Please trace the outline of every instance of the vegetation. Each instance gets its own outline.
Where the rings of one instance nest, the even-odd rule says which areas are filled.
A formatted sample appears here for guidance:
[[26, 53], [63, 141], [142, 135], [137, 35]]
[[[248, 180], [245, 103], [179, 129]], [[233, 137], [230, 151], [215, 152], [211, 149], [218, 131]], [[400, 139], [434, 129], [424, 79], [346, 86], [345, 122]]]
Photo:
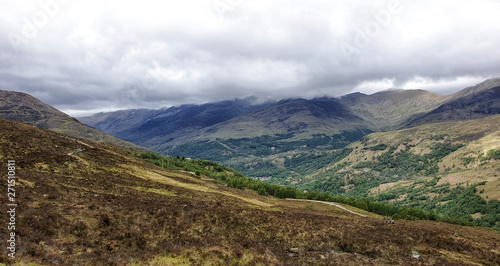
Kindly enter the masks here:
[[[437, 146], [429, 153], [424, 155], [416, 155], [411, 151], [412, 145], [406, 144], [404, 149], [396, 152], [397, 147], [393, 146], [387, 151], [369, 161], [363, 161], [356, 164], [352, 167], [355, 170], [347, 171], [338, 171], [345, 168], [349, 163], [340, 164], [333, 168], [320, 172], [314, 176], [314, 181], [310, 183], [300, 185], [299, 188], [305, 190], [339, 193], [346, 196], [361, 197], [368, 197], [371, 189], [375, 188], [384, 183], [393, 182], [406, 178], [420, 175], [423, 176], [436, 175], [439, 169], [438, 164], [445, 156], [463, 146], [457, 145], [445, 144]], [[353, 172], [357, 170], [362, 170], [355, 174]], [[369, 171], [364, 171], [364, 169], [369, 169]], [[344, 188], [349, 187], [349, 190]]]
[[[500, 213], [500, 201], [496, 200], [492, 200], [488, 202], [476, 194], [477, 192], [477, 187], [485, 183], [473, 184], [465, 187], [461, 185], [452, 188], [448, 183], [441, 185], [436, 185], [440, 178], [435, 178], [431, 180], [419, 180], [407, 186], [397, 186], [373, 197], [371, 199], [378, 202], [387, 203], [391, 202], [396, 206], [407, 206], [413, 208], [443, 215], [464, 221], [469, 224], [491, 228], [500, 232], [500, 222], [498, 214]], [[405, 195], [405, 197], [396, 201], [397, 195]], [[476, 214], [480, 216], [475, 219], [471, 216]], [[433, 194], [433, 197], [429, 197], [428, 194]]]
[[[444, 141], [423, 154], [418, 154], [413, 151], [414, 146], [406, 142], [391, 146], [380, 144], [357, 150], [357, 152], [370, 151], [379, 151], [379, 155], [374, 156], [369, 160], [357, 162], [351, 162], [347, 160], [315, 174], [312, 182], [299, 184], [297, 187], [301, 190], [325, 192], [344, 197], [352, 197], [358, 199], [367, 198], [371, 201], [389, 204], [399, 207], [405, 207], [424, 211], [427, 215], [418, 215], [426, 219], [428, 213], [459, 219], [459, 223], [487, 227], [500, 231], [500, 221], [496, 220], [499, 211], [497, 207], [497, 200], [486, 201], [478, 195], [476, 187], [485, 183], [460, 184], [452, 187], [449, 183], [438, 184], [440, 178], [438, 177], [439, 165], [445, 157], [463, 147], [462, 143], [453, 145], [448, 142]], [[496, 151], [491, 149], [486, 156], [480, 157], [481, 161], [495, 159]], [[462, 157], [465, 166], [480, 159], [474, 157]], [[386, 189], [380, 191], [380, 186], [394, 184]], [[472, 160], [465, 160], [465, 158], [472, 158]]]
[[388, 151], [379, 156], [378, 155], [374, 161], [361, 162], [353, 167], [357, 169], [369, 168], [380, 173], [385, 176], [396, 176], [405, 177], [420, 175], [429, 176], [437, 174], [439, 170], [438, 164], [444, 157], [464, 146], [459, 144], [455, 145], [448, 143], [441, 144], [434, 147], [430, 153], [423, 155], [418, 155], [409, 150], [415, 146], [404, 143], [405, 149], [396, 153], [397, 147], [393, 145]]
[[495, 149], [497, 150], [490, 150], [488, 151], [486, 156], [481, 159], [483, 161], [491, 160], [492, 159], [496, 160], [500, 160], [500, 149]]
[[[271, 183], [282, 184], [287, 177], [292, 176], [298, 178], [312, 172], [330, 165], [342, 159], [349, 154], [350, 149], [344, 150], [346, 145], [363, 137], [366, 132], [358, 131], [348, 131], [330, 136], [323, 134], [313, 134], [309, 139], [295, 139], [295, 134], [288, 134], [266, 135], [252, 138], [226, 139], [218, 139], [214, 141], [201, 141], [187, 144], [162, 152], [166, 154], [184, 154], [185, 156], [207, 160], [230, 166], [248, 176], [272, 177]], [[282, 165], [277, 166], [276, 161], [283, 161]]]
[[268, 196], [273, 196], [279, 198], [302, 199], [343, 203], [352, 206], [371, 212], [386, 216], [390, 216], [394, 219], [419, 220], [430, 220], [462, 225], [474, 225], [471, 221], [465, 220], [461, 217], [437, 215], [433, 212], [428, 212], [421, 209], [415, 209], [402, 206], [397, 206], [376, 202], [368, 198], [348, 198], [336, 196], [327, 193], [309, 192], [302, 192], [290, 187], [286, 187], [270, 184], [246, 177], [240, 173], [227, 167], [205, 160], [187, 160], [183, 158], [165, 157], [159, 155], [151, 152], [136, 154], [134, 155], [158, 166], [162, 165], [169, 169], [178, 169], [186, 171], [197, 172], [208, 177], [212, 178], [229, 187], [241, 189], [247, 188], [256, 191], [259, 195]]

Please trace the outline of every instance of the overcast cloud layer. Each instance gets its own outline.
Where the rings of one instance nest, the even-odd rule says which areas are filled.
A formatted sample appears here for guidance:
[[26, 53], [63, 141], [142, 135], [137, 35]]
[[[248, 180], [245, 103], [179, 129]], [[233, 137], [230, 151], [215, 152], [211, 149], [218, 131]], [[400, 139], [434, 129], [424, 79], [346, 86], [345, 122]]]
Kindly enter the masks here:
[[500, 74], [500, 2], [492, 0], [423, 0], [419, 1], [405, 0], [278, 0], [268, 1], [260, 0], [122, 1], [64, 0], [18, 1], [0, 0], [0, 89], [26, 92], [73, 116], [87, 115], [95, 112], [139, 107], [158, 108], [189, 103], [199, 103], [251, 96], [276, 99], [292, 97], [338, 96], [357, 91], [369, 93], [391, 88], [422, 89], [447, 94]]

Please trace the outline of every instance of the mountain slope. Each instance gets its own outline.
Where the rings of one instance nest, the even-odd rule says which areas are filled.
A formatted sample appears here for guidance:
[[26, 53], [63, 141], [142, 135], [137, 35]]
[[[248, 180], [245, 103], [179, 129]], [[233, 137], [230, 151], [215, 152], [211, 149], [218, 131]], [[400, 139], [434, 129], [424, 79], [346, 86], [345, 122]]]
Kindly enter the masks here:
[[157, 114], [161, 114], [162, 110], [142, 109], [132, 109], [130, 110], [122, 110], [114, 112], [106, 113], [98, 113], [88, 117], [81, 118], [77, 118], [78, 120], [86, 125], [90, 126], [111, 135], [115, 135], [121, 132], [137, 126], [143, 123], [149, 119]]
[[331, 98], [316, 98], [311, 100], [299, 99], [289, 99], [280, 101], [268, 107], [249, 114], [232, 119], [224, 123], [213, 126], [206, 129], [205, 133], [210, 134], [210, 138], [223, 137], [228, 135], [234, 138], [239, 137], [247, 137], [280, 134], [287, 134], [291, 133], [298, 136], [303, 135], [308, 137], [313, 134], [327, 134], [340, 133], [347, 130], [352, 131], [366, 129], [361, 119], [355, 115], [347, 108], [335, 99]]
[[[433, 264], [479, 264], [494, 265], [500, 263], [499, 251], [500, 234], [488, 230], [424, 221], [399, 221], [389, 226], [378, 216], [361, 217], [329, 205], [311, 202], [289, 201], [259, 196], [253, 192], [234, 189], [197, 179], [186, 173], [165, 170], [128, 155], [120, 149], [99, 143], [76, 139], [16, 122], [0, 119], [0, 161], [16, 160], [16, 200], [18, 204], [16, 226], [18, 240], [15, 262], [22, 264], [106, 265], [113, 264], [134, 265], [245, 264], [283, 265], [382, 264], [428, 265]], [[7, 257], [6, 252], [1, 252], [0, 262], [13, 263]], [[7, 212], [0, 212], [0, 219], [7, 221]], [[8, 182], [1, 182], [0, 187], [6, 192]], [[0, 228], [1, 235], [7, 235], [7, 226]], [[2, 240], [0, 247], [5, 251], [7, 242]], [[4, 203], [7, 195], [1, 194]], [[417, 253], [418, 259], [411, 257]]]
[[96, 141], [108, 143], [140, 150], [147, 150], [144, 148], [136, 145], [116, 138], [94, 129], [88, 127], [82, 124], [73, 118], [27, 94], [19, 92], [0, 90], [0, 117], [6, 119], [33, 125], [44, 129], [48, 129], [53, 131], [70, 135], [76, 137], [88, 139]]
[[[300, 180], [297, 184], [302, 189], [339, 193], [347, 196], [364, 197], [371, 196], [382, 202], [391, 202], [403, 206], [412, 206], [463, 219], [482, 218], [478, 223], [500, 229], [500, 217], [496, 217], [500, 210], [500, 188], [498, 184], [500, 180], [500, 153], [500, 114], [481, 119], [428, 124], [398, 131], [375, 133], [366, 136], [360, 141], [348, 145], [349, 155], [334, 164]], [[460, 203], [460, 197], [471, 197], [466, 201]]]
[[408, 125], [413, 126], [431, 123], [451, 121], [477, 119], [496, 114], [500, 114], [500, 79], [491, 79], [483, 82], [472, 87], [467, 88], [450, 96], [450, 99], [434, 110], [424, 115], [417, 115], [413, 118], [409, 120]]
[[353, 111], [357, 115], [363, 118], [371, 124], [371, 128], [375, 131], [387, 131], [401, 128], [407, 120], [416, 115], [427, 113], [438, 107], [450, 97], [444, 96], [422, 90], [390, 90], [380, 92], [370, 95], [359, 93], [350, 94], [342, 97], [339, 100]]
[[88, 117], [78, 118], [84, 123], [112, 135], [140, 145], [148, 146], [151, 139], [156, 138], [160, 138], [160, 142], [165, 140], [181, 137], [188, 133], [190, 136], [195, 135], [198, 130], [230, 119], [243, 114], [250, 108], [250, 104], [249, 100], [238, 100], [211, 103], [200, 105], [186, 105], [157, 110], [127, 110], [110, 113], [98, 114]]
[[246, 100], [237, 100], [198, 105], [187, 105], [154, 111], [155, 110], [136, 110], [122, 111], [105, 114], [98, 114], [91, 117], [80, 118], [80, 121], [105, 132], [121, 138], [156, 150], [165, 152], [169, 147], [196, 140], [204, 140], [258, 137], [266, 135], [289, 134], [301, 135], [324, 134], [330, 135], [347, 131], [366, 130], [362, 120], [353, 114], [334, 98], [319, 98], [314, 100], [296, 99], [289, 99], [274, 103], [255, 105]]

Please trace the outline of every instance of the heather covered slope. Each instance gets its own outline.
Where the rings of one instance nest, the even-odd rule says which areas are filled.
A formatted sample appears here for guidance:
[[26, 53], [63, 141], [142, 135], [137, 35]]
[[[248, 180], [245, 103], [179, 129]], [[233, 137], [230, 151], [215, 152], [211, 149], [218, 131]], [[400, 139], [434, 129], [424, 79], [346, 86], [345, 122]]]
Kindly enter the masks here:
[[122, 140], [89, 127], [85, 126], [75, 119], [27, 94], [19, 92], [0, 90], [0, 117], [6, 119], [33, 125], [40, 128], [46, 129], [80, 138], [90, 139], [91, 140], [101, 142], [132, 148], [139, 150], [147, 150], [144, 148]]
[[[432, 264], [451, 264], [456, 265], [476, 263], [487, 265], [500, 264], [500, 234], [488, 230], [424, 221], [399, 221], [391, 225], [384, 224], [382, 217], [366, 213], [369, 217], [360, 217], [332, 206], [319, 203], [281, 200], [259, 196], [255, 193], [221, 186], [208, 180], [198, 179], [188, 173], [165, 170], [131, 156], [124, 151], [106, 145], [74, 138], [11, 121], [0, 120], [0, 161], [16, 160], [18, 215], [17, 262], [49, 265], [152, 264], [157, 265], [188, 264], [259, 264], [263, 265], [402, 264], [409, 265]], [[0, 258], [4, 263], [11, 263], [2, 251]], [[0, 212], [1, 220], [7, 220], [6, 212]], [[6, 227], [0, 227], [1, 234], [6, 236]], [[2, 241], [0, 248], [5, 251], [6, 242]], [[6, 183], [2, 181], [1, 188], [6, 191]], [[6, 200], [6, 194], [1, 194], [2, 202]], [[413, 254], [419, 254], [419, 259], [413, 258]]]

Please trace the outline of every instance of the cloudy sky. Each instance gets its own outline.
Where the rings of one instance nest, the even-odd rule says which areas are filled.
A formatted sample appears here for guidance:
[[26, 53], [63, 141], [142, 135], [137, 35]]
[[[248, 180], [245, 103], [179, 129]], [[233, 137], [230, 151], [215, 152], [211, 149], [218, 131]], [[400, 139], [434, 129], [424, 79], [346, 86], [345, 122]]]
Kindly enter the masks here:
[[252, 96], [276, 99], [294, 97], [338, 96], [357, 91], [369, 93], [391, 88], [424, 89], [444, 94], [450, 93], [492, 77], [500, 77], [500, 0], [494, 0], [357, 0], [188, 0], [142, 1], [46, 0], [0, 0], [0, 89], [26, 92], [73, 116], [89, 115], [96, 112], [139, 107], [158, 108], [187, 103], [199, 103]]

